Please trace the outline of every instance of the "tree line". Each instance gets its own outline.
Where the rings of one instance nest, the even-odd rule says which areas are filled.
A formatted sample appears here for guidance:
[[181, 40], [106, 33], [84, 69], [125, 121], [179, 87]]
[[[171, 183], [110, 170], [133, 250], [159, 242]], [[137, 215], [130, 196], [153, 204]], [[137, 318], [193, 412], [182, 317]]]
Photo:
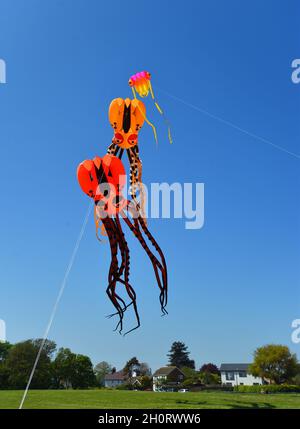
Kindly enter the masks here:
[[[278, 344], [270, 344], [256, 348], [253, 355], [254, 359], [247, 371], [254, 376], [261, 377], [263, 381], [274, 385], [291, 384], [300, 385], [300, 364], [297, 358], [296, 354], [292, 353], [287, 346]], [[205, 364], [197, 371], [195, 369], [195, 362], [189, 358], [189, 353], [184, 343], [180, 342], [174, 342], [168, 356], [170, 364], [177, 366], [184, 372], [185, 376], [184, 385], [189, 386], [199, 383], [202, 384], [218, 384], [221, 382], [220, 377], [220, 372], [217, 366], [211, 363]]]
[[[41, 352], [40, 358], [31, 385], [31, 389], [83, 389], [104, 386], [105, 376], [116, 371], [114, 366], [104, 361], [100, 362], [94, 367], [89, 357], [81, 354], [76, 354], [68, 348], [58, 348], [54, 341], [46, 340]], [[254, 353], [254, 360], [248, 371], [253, 375], [258, 376], [272, 384], [292, 383], [300, 386], [300, 365], [295, 354], [291, 353], [287, 346], [270, 344], [265, 346], [257, 348]], [[42, 341], [42, 339], [32, 339], [14, 344], [0, 342], [0, 389], [24, 389], [26, 385]], [[213, 363], [205, 363], [199, 369], [195, 369], [195, 361], [189, 357], [190, 353], [187, 346], [182, 341], [174, 341], [167, 356], [168, 360], [167, 365], [177, 366], [186, 375], [182, 386], [205, 385], [217, 385], [221, 383], [219, 367]], [[136, 356], [124, 363], [123, 372], [126, 377], [123, 388], [133, 388], [132, 378], [139, 378], [139, 386], [142, 390], [151, 388], [152, 378], [151, 370], [147, 362], [139, 362]]]
[[[82, 389], [96, 386], [97, 382], [92, 363], [89, 357], [81, 354], [74, 353], [68, 348], [61, 348], [56, 352], [57, 347], [54, 341], [47, 340], [42, 349], [38, 365], [34, 374], [31, 385], [31, 389], [52, 389], [67, 388]], [[26, 385], [39, 349], [41, 345], [42, 339], [31, 339], [13, 345], [7, 342], [0, 344], [0, 389], [24, 389]]]

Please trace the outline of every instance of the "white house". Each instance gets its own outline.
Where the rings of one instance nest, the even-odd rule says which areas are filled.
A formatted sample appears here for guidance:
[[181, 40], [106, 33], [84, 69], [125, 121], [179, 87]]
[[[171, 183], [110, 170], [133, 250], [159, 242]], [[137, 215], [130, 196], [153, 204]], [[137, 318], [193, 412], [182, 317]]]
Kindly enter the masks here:
[[221, 376], [221, 381], [222, 385], [229, 386], [234, 386], [243, 385], [247, 386], [256, 385], [262, 385], [263, 381], [261, 377], [255, 377], [248, 373], [248, 368], [251, 364], [239, 363], [230, 363], [226, 364], [222, 363], [220, 368]]
[[139, 374], [139, 370], [136, 366], [132, 371], [131, 377], [127, 374], [125, 374], [123, 370], [117, 371], [115, 371], [109, 374], [105, 375], [104, 380], [104, 386], [107, 387], [114, 388], [121, 385], [125, 383], [128, 383], [132, 385], [137, 385], [137, 386], [141, 385], [141, 384], [138, 378]]

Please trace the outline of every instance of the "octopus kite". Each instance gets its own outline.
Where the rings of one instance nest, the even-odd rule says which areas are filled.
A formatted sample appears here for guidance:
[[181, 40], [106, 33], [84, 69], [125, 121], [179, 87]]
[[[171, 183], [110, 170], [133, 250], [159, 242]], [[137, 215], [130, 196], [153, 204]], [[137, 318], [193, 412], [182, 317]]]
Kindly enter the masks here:
[[[118, 98], [112, 101], [109, 108], [109, 120], [114, 132], [112, 142], [107, 151], [107, 154], [118, 155], [121, 160], [124, 150], [126, 150], [130, 167], [130, 185], [129, 192], [139, 208], [140, 208], [143, 216], [145, 219], [144, 208], [144, 201], [142, 183], [142, 163], [139, 156], [138, 139], [138, 134], [144, 123], [146, 115], [146, 111], [144, 103], [142, 101], [135, 99], [134, 100]], [[140, 191], [141, 203], [139, 206], [137, 199], [137, 191]]]
[[[164, 254], [148, 228], [134, 201], [125, 199], [122, 193], [126, 180], [125, 170], [120, 158], [107, 153], [103, 158], [96, 157], [92, 160], [86, 160], [79, 165], [77, 175], [81, 188], [89, 197], [94, 199], [96, 215], [102, 221], [109, 240], [111, 253], [111, 261], [108, 276], [108, 284], [106, 292], [116, 311], [108, 317], [118, 315], [119, 320], [115, 329], [122, 333], [123, 327], [123, 318], [125, 312], [132, 304], [138, 325], [128, 331], [124, 335], [140, 327], [140, 319], [137, 305], [136, 294], [129, 280], [130, 270], [130, 252], [123, 229], [122, 224], [126, 225], [140, 243], [151, 261], [160, 293], [159, 297], [162, 314], [167, 314], [167, 268]], [[128, 295], [130, 301], [126, 303], [117, 290], [117, 285], [121, 285]]]
[[[149, 93], [150, 93], [156, 107], [159, 112], [164, 118], [166, 124], [168, 128], [168, 135], [170, 143], [172, 143], [172, 139], [169, 122], [165, 116], [163, 111], [159, 105], [154, 95], [153, 89], [151, 83], [151, 74], [146, 71], [142, 71], [131, 76], [128, 83], [132, 90], [135, 99], [137, 99], [136, 92], [141, 98], [147, 97]], [[157, 134], [155, 126], [144, 116], [144, 117], [148, 124], [152, 127], [154, 136], [157, 143]]]
[[[135, 290], [130, 283], [130, 253], [125, 234], [123, 230], [123, 225], [130, 230], [141, 244], [152, 264], [157, 284], [160, 291], [159, 298], [162, 315], [168, 314], [166, 309], [168, 290], [167, 268], [164, 254], [148, 228], [144, 208], [144, 197], [142, 179], [142, 163], [139, 156], [138, 135], [145, 121], [152, 127], [157, 142], [156, 127], [147, 119], [145, 104], [137, 98], [136, 93], [145, 98], [150, 93], [159, 112], [163, 115], [162, 110], [155, 99], [150, 80], [151, 76], [147, 71], [133, 75], [128, 82], [133, 91], [134, 99], [117, 98], [112, 101], [109, 108], [109, 120], [114, 132], [112, 142], [108, 148], [107, 153], [103, 158], [96, 157], [92, 160], [85, 160], [78, 166], [77, 175], [81, 189], [95, 202], [95, 218], [97, 238], [99, 225], [102, 224], [102, 233], [107, 235], [110, 244], [111, 260], [108, 276], [108, 284], [106, 292], [116, 311], [108, 317], [119, 316], [116, 328], [122, 334], [124, 314], [129, 307], [133, 307], [137, 322], [136, 326], [125, 333], [124, 335], [140, 327], [140, 321]], [[129, 201], [124, 197], [123, 193], [126, 181], [126, 172], [121, 159], [125, 149], [127, 154], [130, 167], [130, 176]], [[122, 299], [118, 285], [126, 292], [128, 300]], [[169, 141], [172, 142], [170, 130], [168, 126]], [[139, 201], [136, 193], [139, 192]]]

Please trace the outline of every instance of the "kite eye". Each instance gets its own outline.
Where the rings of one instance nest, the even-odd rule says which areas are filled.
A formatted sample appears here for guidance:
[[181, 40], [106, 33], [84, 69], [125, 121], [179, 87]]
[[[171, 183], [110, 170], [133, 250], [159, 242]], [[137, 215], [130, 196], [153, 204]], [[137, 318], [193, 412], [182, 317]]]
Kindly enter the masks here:
[[128, 82], [129, 86], [133, 86], [133, 82], [130, 78]]
[[138, 136], [137, 134], [131, 134], [128, 138], [127, 140], [131, 145], [136, 144]]
[[123, 138], [122, 134], [118, 133], [116, 133], [114, 137], [116, 143], [118, 144], [122, 143], [124, 139]]

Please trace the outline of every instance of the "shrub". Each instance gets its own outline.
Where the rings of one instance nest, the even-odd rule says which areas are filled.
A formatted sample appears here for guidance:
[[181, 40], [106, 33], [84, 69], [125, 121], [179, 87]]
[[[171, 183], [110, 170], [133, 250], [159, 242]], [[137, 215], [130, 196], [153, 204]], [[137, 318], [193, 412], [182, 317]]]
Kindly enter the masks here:
[[289, 385], [285, 384], [279, 385], [269, 384], [271, 385], [260, 385], [246, 386], [242, 385], [234, 387], [234, 391], [242, 393], [300, 393], [300, 386], [294, 385]]
[[116, 386], [114, 389], [119, 390], [133, 390], [135, 387], [129, 383], [127, 382], [125, 382], [121, 384]]
[[229, 386], [218, 384], [214, 385], [210, 385], [202, 386], [201, 389], [203, 391], [223, 391], [232, 392], [234, 390], [233, 386]]

